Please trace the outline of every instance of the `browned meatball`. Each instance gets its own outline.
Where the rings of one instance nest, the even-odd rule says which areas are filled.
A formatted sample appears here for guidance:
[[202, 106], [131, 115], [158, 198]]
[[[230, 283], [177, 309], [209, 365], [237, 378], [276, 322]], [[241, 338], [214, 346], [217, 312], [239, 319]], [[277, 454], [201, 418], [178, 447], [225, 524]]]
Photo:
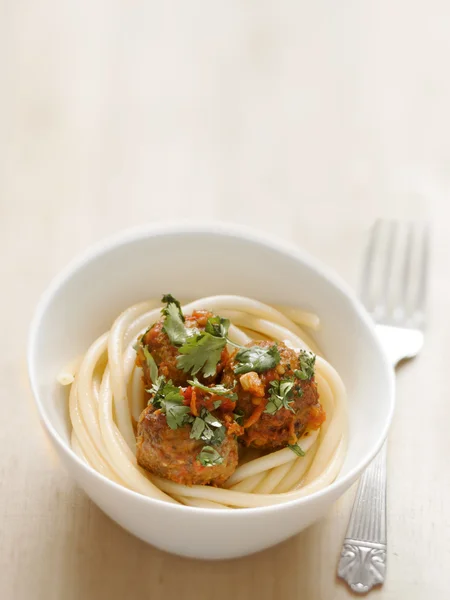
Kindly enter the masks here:
[[[144, 355], [143, 346], [146, 346], [155, 361], [158, 368], [158, 374], [164, 376], [167, 380], [171, 380], [175, 385], [182, 386], [186, 386], [189, 379], [192, 379], [192, 375], [183, 371], [177, 367], [177, 359], [180, 355], [178, 348], [172, 344], [168, 336], [163, 328], [164, 324], [164, 318], [153, 325], [144, 335], [137, 351], [137, 364], [143, 368], [143, 375], [145, 387], [149, 388], [152, 383], [147, 362]], [[204, 310], [196, 310], [191, 316], [186, 316], [184, 324], [186, 328], [196, 328], [203, 331], [209, 318], [214, 317], [211, 312]], [[216, 375], [220, 374], [228, 357], [228, 351], [224, 349], [221, 359], [217, 366]], [[216, 376], [205, 378], [199, 372], [198, 379], [204, 383], [211, 383], [215, 381]]]
[[[191, 430], [191, 425], [185, 425], [176, 429], [172, 429], [168, 426], [165, 415], [159, 410], [154, 411], [151, 405], [141, 413], [138, 424], [137, 451], [137, 460], [140, 465], [152, 473], [181, 484], [190, 485], [208, 485], [221, 486], [232, 474], [238, 465], [238, 445], [234, 435], [226, 435], [220, 445], [209, 446], [202, 441], [190, 438]], [[208, 448], [212, 455], [212, 466], [203, 465], [198, 455], [208, 453]]]
[[[295, 375], [295, 371], [301, 369], [299, 355], [280, 341], [277, 345], [281, 360], [277, 366], [262, 373], [250, 372], [240, 375], [235, 374], [234, 369], [240, 363], [236, 362], [236, 352], [231, 356], [223, 372], [222, 383], [229, 388], [236, 380], [236, 391], [238, 395], [236, 410], [243, 412], [244, 434], [239, 440], [246, 445], [264, 449], [274, 449], [290, 444], [294, 444], [306, 429], [318, 429], [325, 419], [325, 412], [320, 404], [317, 388], [313, 374], [311, 378], [303, 380]], [[280, 393], [280, 386], [284, 381], [291, 388], [285, 399], [285, 404], [276, 408], [271, 400], [276, 393]], [[275, 342], [262, 341], [250, 343], [249, 347], [258, 346], [262, 348], [273, 346]]]

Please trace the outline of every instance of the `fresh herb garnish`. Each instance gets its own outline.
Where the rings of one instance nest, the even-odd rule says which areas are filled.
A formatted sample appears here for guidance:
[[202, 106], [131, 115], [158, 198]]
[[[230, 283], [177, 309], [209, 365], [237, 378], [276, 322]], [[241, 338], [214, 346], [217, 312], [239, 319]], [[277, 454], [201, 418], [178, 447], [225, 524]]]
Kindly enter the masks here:
[[[169, 338], [170, 342], [176, 346], [180, 346], [185, 343], [189, 335], [189, 333], [184, 324], [184, 317], [181, 311], [180, 305], [178, 301], [171, 302], [168, 303], [167, 308], [162, 309], [162, 313], [165, 317], [163, 325], [163, 330]], [[165, 298], [169, 296], [164, 296]]]
[[199, 440], [205, 428], [205, 424], [204, 420], [199, 417], [196, 417], [193, 422], [190, 434], [190, 438]]
[[[227, 388], [222, 384], [209, 387], [200, 383], [195, 376], [194, 379], [187, 382], [192, 386], [202, 390], [210, 394], [221, 396], [228, 398], [234, 401], [238, 400], [237, 399], [237, 394], [231, 389]], [[220, 406], [220, 400], [219, 403]]]
[[171, 401], [179, 401], [181, 404], [184, 400], [184, 397], [179, 387], [172, 384], [172, 380], [166, 381], [164, 376], [160, 376], [154, 382], [148, 392], [154, 395], [151, 401], [155, 408], [162, 408], [162, 403], [168, 400]]
[[222, 464], [224, 460], [222, 456], [211, 446], [204, 446], [201, 451], [197, 456], [197, 460], [199, 461], [202, 466], [208, 466], [206, 467], [214, 466]]
[[181, 320], [184, 322], [185, 318], [182, 312], [182, 310], [180, 302], [170, 294], [165, 294], [162, 298], [162, 302], [168, 305], [164, 308], [161, 311], [163, 315], [167, 316], [167, 314], [168, 308], [170, 304], [175, 304], [179, 312]]
[[181, 356], [177, 356], [177, 366], [185, 372], [190, 372], [194, 375], [201, 370], [206, 378], [216, 374], [216, 366], [220, 359], [223, 350], [227, 342], [226, 338], [216, 337], [207, 332], [203, 332], [187, 339], [185, 343], [179, 349]]
[[273, 345], [268, 348], [263, 348], [258, 346], [254, 346], [249, 348], [243, 348], [236, 353], [235, 360], [240, 363], [240, 364], [235, 367], [234, 372], [237, 374], [243, 374], [253, 371], [257, 373], [261, 373], [275, 367], [280, 362], [281, 358], [277, 346]]
[[188, 406], [181, 405], [177, 402], [171, 401], [165, 401], [165, 410], [166, 418], [168, 426], [172, 429], [176, 429], [185, 425], [191, 422], [191, 418], [188, 414], [190, 410]]
[[150, 376], [152, 383], [156, 383], [158, 376], [158, 368], [155, 361], [153, 357], [146, 346], [144, 344], [143, 346], [143, 352], [146, 360], [147, 366], [149, 370]]
[[153, 395], [149, 402], [157, 409], [161, 408], [161, 403], [165, 398], [165, 392], [164, 390], [167, 385], [167, 394], [171, 391], [168, 387], [172, 385], [172, 381], [166, 382], [164, 376], [160, 376], [153, 382], [150, 388], [145, 390], [149, 393]]
[[246, 348], [233, 343], [227, 338], [231, 320], [218, 316], [210, 317], [207, 321], [204, 331], [200, 331], [196, 328], [185, 328], [185, 319], [179, 302], [170, 294], [165, 294], [162, 299], [167, 305], [162, 311], [164, 318], [163, 329], [168, 336], [172, 344], [179, 347], [180, 356], [177, 357], [177, 366], [185, 372], [189, 372], [194, 375], [201, 371], [206, 378], [214, 375], [223, 350], [228, 342], [240, 348], [235, 358], [239, 364], [235, 367], [235, 374], [241, 374], [253, 371], [260, 373], [264, 372], [280, 363], [280, 355], [276, 345], [266, 348], [257, 346]]
[[176, 429], [185, 425], [191, 422], [192, 418], [189, 414], [190, 410], [189, 406], [183, 405], [184, 397], [181, 392], [179, 387], [173, 385], [170, 379], [167, 383], [162, 375], [156, 379], [156, 380], [148, 391], [154, 395], [150, 401], [155, 409], [161, 409], [162, 413], [166, 415], [167, 424], [172, 429]]
[[294, 445], [288, 445], [288, 446], [297, 456], [302, 457], [306, 455], [305, 451], [297, 444]]
[[[221, 354], [227, 343], [227, 336], [230, 320], [219, 316], [215, 316], [208, 319], [205, 327], [205, 331], [201, 332], [196, 331], [193, 335], [188, 333], [187, 338], [179, 350], [181, 355], [177, 359], [177, 366], [185, 372], [190, 372], [194, 375], [201, 370], [206, 378], [215, 375], [217, 363], [220, 361]], [[227, 395], [218, 391], [217, 395]], [[224, 386], [217, 386], [218, 389]]]
[[209, 443], [212, 445], [220, 445], [224, 439], [226, 434], [225, 428], [221, 422], [205, 409], [202, 409], [200, 416], [195, 418], [192, 425], [190, 436], [191, 439], [201, 440]]
[[287, 409], [294, 412], [293, 408], [290, 406], [293, 401], [293, 395], [294, 381], [290, 379], [273, 380], [269, 385], [269, 400], [264, 411], [265, 413], [272, 414], [283, 408]]
[[206, 333], [208, 333], [216, 337], [227, 337], [230, 324], [230, 320], [219, 316], [213, 316], [215, 317], [210, 317], [207, 321], [205, 328]]
[[299, 359], [300, 369], [294, 371], [295, 376], [301, 380], [305, 381], [310, 380], [314, 377], [316, 356], [312, 353], [304, 350], [301, 350], [299, 354]]

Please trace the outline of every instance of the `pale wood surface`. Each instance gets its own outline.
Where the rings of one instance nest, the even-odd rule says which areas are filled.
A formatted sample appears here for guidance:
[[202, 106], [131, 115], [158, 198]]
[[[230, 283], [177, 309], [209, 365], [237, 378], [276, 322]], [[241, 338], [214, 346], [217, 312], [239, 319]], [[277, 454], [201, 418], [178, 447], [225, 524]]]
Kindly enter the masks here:
[[38, 297], [54, 274], [88, 244], [124, 227], [157, 220], [216, 218], [246, 223], [296, 241], [339, 271], [354, 286], [368, 225], [378, 216], [429, 217], [433, 226], [430, 325], [423, 354], [398, 372], [398, 406], [389, 445], [389, 544], [387, 584], [372, 596], [383, 600], [447, 598], [450, 592], [450, 515], [448, 362], [450, 286], [449, 278], [450, 82], [448, 71], [450, 11], [447, 1], [293, 1], [165, 2], [5, 0], [0, 2], [0, 249], [2, 345], [0, 351], [0, 599], [5, 600], [52, 600], [144, 598], [329, 600], [349, 597], [345, 587], [335, 580], [335, 568], [353, 497], [349, 491], [322, 522], [281, 546], [238, 561], [204, 563], [168, 556], [131, 537], [102, 514], [72, 482], [55, 459], [40, 428], [28, 386], [24, 354], [29, 321]]

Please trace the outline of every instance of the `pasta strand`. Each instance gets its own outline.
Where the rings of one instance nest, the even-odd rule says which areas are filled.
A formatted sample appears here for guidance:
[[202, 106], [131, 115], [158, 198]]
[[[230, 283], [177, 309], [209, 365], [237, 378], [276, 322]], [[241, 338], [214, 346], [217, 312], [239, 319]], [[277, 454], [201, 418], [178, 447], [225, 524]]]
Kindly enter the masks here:
[[70, 385], [69, 410], [72, 427], [71, 440], [72, 448], [78, 457], [104, 476], [137, 492], [152, 498], [199, 508], [227, 510], [271, 505], [302, 498], [327, 486], [337, 477], [344, 461], [347, 445], [347, 410], [345, 389], [339, 374], [321, 355], [313, 339], [302, 327], [317, 330], [321, 324], [317, 315], [291, 307], [271, 306], [243, 296], [222, 295], [198, 299], [182, 307], [185, 313], [200, 309], [209, 309], [231, 320], [229, 339], [236, 344], [244, 345], [256, 339], [284, 341], [296, 349], [312, 349], [316, 354], [315, 373], [320, 399], [328, 417], [319, 430], [306, 432], [297, 443], [305, 454], [300, 457], [288, 447], [261, 455], [248, 449], [240, 465], [222, 488], [196, 485], [187, 486], [150, 474], [137, 464], [135, 453], [136, 441], [133, 427], [145, 406], [141, 369], [135, 365], [134, 341], [160, 318], [160, 302], [153, 300], [133, 305], [116, 318], [110, 330], [95, 340], [84, 356], [63, 369], [57, 380], [63, 385]]

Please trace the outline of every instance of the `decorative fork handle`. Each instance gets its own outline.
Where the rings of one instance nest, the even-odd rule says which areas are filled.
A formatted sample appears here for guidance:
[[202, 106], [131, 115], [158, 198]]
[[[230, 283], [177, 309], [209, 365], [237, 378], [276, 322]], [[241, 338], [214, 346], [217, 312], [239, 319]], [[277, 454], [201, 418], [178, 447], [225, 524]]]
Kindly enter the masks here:
[[386, 564], [386, 450], [387, 442], [385, 442], [379, 453], [363, 474], [360, 480], [341, 554], [338, 570], [338, 576], [345, 580], [354, 592], [361, 593], [367, 593], [374, 585], [383, 583], [385, 578]]

